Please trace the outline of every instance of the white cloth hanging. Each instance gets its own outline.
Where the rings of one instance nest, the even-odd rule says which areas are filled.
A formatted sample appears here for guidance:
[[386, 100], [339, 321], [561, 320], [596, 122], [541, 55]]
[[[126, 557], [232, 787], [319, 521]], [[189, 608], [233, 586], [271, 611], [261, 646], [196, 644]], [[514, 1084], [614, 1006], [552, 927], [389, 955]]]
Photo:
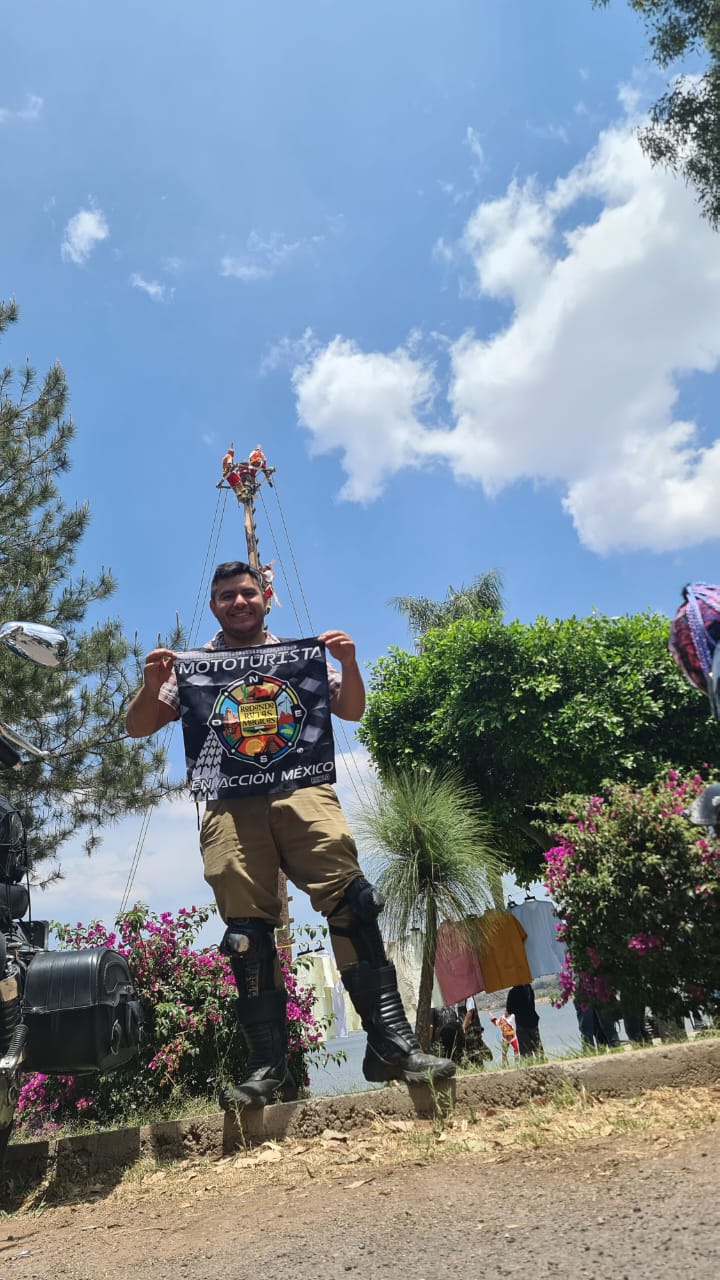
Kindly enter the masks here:
[[332, 989], [331, 997], [333, 1010], [335, 1019], [335, 1035], [340, 1038], [345, 1038], [349, 1035], [348, 1020], [346, 1004], [346, 992], [341, 978], [339, 978]]
[[511, 912], [519, 921], [527, 933], [525, 949], [533, 980], [537, 978], [558, 973], [564, 962], [567, 948], [558, 938], [556, 930], [559, 920], [555, 912], [553, 903], [548, 899], [528, 899], [522, 903], [511, 907]]
[[298, 966], [298, 985], [313, 989], [313, 1013], [316, 1019], [324, 1023], [323, 1038], [343, 1037], [361, 1029], [361, 1022], [344, 988], [333, 956], [326, 952], [309, 952], [297, 957], [302, 962]]

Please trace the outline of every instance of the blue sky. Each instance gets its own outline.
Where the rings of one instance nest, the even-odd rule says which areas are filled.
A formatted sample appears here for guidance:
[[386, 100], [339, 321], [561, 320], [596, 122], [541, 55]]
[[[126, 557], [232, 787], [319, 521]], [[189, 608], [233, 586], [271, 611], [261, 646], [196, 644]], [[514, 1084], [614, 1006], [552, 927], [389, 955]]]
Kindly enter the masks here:
[[[4, 341], [4, 361], [63, 362], [79, 434], [64, 489], [68, 501], [89, 499], [94, 515], [79, 567], [111, 566], [119, 582], [113, 609], [149, 648], [176, 616], [191, 618], [215, 511], [219, 460], [231, 438], [241, 453], [260, 441], [278, 470], [278, 490], [314, 626], [346, 628], [369, 663], [407, 636], [388, 600], [399, 593], [438, 595], [492, 566], [502, 570], [509, 617], [674, 609], [685, 580], [717, 577], [715, 416], [720, 355], [720, 242], [701, 221], [683, 184], [649, 168], [634, 139], [635, 127], [662, 84], [647, 62], [643, 27], [624, 2], [596, 12], [587, 0], [488, 0], [277, 3], [130, 1], [112, 10], [87, 0], [4, 5], [0, 143], [7, 196], [0, 207], [0, 295], [18, 298], [22, 322]], [[160, 909], [204, 898], [193, 815], [180, 805], [152, 821], [135, 889]], [[35, 910], [77, 918], [117, 908], [139, 829], [136, 819], [114, 829], [90, 865], [68, 849], [65, 882], [37, 901]], [[242, 525], [228, 505], [217, 558], [243, 554]], [[297, 630], [281, 573], [276, 630]], [[260, 546], [267, 559], [277, 554], [260, 511]], [[276, 532], [282, 527], [273, 494], [268, 505]], [[182, 768], [178, 733], [172, 760]]]

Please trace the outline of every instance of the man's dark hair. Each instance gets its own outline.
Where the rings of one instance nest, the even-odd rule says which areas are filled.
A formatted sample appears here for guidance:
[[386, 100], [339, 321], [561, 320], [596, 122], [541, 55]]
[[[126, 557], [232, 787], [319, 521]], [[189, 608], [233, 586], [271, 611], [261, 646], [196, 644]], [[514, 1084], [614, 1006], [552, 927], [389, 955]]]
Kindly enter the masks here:
[[211, 583], [211, 598], [214, 598], [216, 586], [223, 580], [239, 576], [250, 576], [262, 591], [263, 583], [260, 572], [243, 561], [236, 560], [219, 564], [216, 568]]

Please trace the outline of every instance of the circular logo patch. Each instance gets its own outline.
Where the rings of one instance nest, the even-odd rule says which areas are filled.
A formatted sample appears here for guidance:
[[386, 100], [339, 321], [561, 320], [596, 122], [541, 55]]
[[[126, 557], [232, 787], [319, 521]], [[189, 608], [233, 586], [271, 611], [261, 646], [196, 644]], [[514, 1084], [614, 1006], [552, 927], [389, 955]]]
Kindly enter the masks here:
[[225, 689], [217, 698], [208, 723], [217, 735], [226, 752], [233, 757], [249, 764], [264, 766], [273, 764], [296, 745], [301, 732], [306, 712], [295, 691], [288, 683], [276, 677], [251, 672]]

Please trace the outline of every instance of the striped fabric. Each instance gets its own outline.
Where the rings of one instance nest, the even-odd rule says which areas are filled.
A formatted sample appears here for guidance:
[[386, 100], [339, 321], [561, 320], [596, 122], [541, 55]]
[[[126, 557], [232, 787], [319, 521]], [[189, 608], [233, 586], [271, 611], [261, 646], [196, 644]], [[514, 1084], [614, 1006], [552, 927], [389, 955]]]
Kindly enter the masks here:
[[699, 582], [686, 585], [683, 589], [683, 604], [679, 607], [671, 624], [669, 640], [670, 651], [682, 672], [693, 685], [704, 693], [708, 692], [714, 650], [720, 638], [720, 586]]

